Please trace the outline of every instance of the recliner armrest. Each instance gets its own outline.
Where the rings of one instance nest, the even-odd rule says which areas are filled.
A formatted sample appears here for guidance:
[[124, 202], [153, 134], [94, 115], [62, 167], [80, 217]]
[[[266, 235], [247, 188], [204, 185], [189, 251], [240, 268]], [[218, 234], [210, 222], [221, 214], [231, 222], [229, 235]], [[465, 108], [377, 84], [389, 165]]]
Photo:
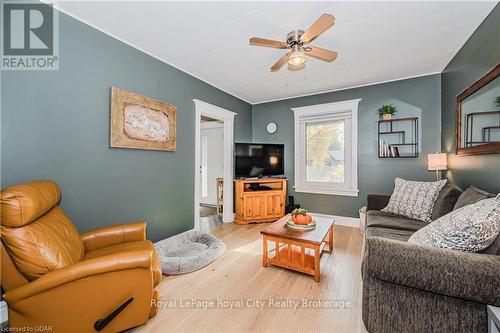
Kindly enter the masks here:
[[121, 271], [140, 268], [139, 269], [151, 270], [152, 256], [152, 251], [131, 251], [129, 252], [119, 253], [88, 260], [82, 261], [76, 264], [48, 273], [41, 277], [27, 284], [12, 290], [4, 294], [4, 298], [8, 304], [15, 304], [20, 301], [65, 284], [82, 279], [111, 272]]
[[89, 231], [80, 235], [84, 244], [86, 252], [122, 243], [136, 241], [146, 240], [146, 221], [136, 222], [137, 223], [124, 224], [100, 228]]
[[389, 202], [390, 198], [390, 195], [369, 194], [367, 197], [367, 210], [380, 210], [386, 207]]
[[377, 237], [367, 237], [365, 245], [364, 274], [388, 282], [439, 294], [454, 297], [465, 299], [485, 304], [500, 306], [500, 256], [464, 252], [431, 247]]

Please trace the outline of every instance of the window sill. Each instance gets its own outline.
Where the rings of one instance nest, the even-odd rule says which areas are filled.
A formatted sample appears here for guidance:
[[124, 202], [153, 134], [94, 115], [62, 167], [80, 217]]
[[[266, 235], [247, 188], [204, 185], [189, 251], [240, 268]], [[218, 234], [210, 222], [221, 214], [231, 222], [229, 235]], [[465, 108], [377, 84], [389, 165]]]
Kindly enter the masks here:
[[349, 190], [351, 189], [330, 189], [324, 188], [304, 187], [294, 186], [295, 193], [296, 192], [306, 193], [319, 194], [334, 195], [347, 196], [358, 197], [359, 189]]

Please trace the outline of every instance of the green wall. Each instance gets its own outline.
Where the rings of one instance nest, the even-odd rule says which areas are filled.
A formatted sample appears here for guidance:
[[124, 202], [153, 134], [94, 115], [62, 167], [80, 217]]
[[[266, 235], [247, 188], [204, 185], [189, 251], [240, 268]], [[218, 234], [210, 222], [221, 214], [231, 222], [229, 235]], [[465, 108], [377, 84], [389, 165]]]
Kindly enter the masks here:
[[[408, 179], [429, 181], [435, 179], [435, 175], [426, 170], [426, 155], [440, 150], [440, 124], [441, 84], [439, 74], [422, 77], [310, 96], [254, 105], [252, 119], [253, 142], [273, 142], [285, 144], [285, 170], [290, 186], [289, 195], [294, 195], [298, 203], [309, 210], [320, 213], [354, 217], [358, 215], [358, 209], [366, 203], [366, 196], [371, 193], [388, 194], [392, 192], [395, 177], [402, 177]], [[359, 196], [355, 197], [294, 193], [293, 188], [293, 112], [290, 108], [353, 99], [362, 98], [359, 105], [358, 126], [358, 176]], [[377, 154], [377, 109], [384, 104], [394, 104], [399, 110], [397, 116], [420, 116], [422, 151], [418, 158], [404, 159], [378, 159]], [[279, 131], [274, 135], [267, 134], [265, 126], [268, 121], [277, 121]]]
[[[58, 71], [2, 71], [1, 132], [1, 188], [11, 184], [36, 179], [53, 179], [61, 185], [63, 195], [62, 206], [81, 232], [97, 227], [143, 219], [148, 220], [148, 235], [154, 241], [193, 227], [194, 166], [194, 97], [238, 113], [235, 119], [235, 140], [251, 141], [251, 105], [186, 74], [82, 23], [60, 13], [60, 65]], [[109, 148], [109, 124], [110, 90], [112, 85], [177, 105], [177, 152], [149, 151]]]
[[[418, 180], [434, 180], [434, 174], [426, 171], [426, 154], [441, 150], [449, 152], [450, 171], [448, 177], [463, 187], [471, 183], [490, 191], [500, 191], [500, 155], [457, 157], [451, 154], [454, 150], [454, 99], [457, 94], [500, 60], [500, 10], [498, 5], [441, 74], [262, 104], [250, 105], [88, 26], [60, 13], [60, 67], [58, 71], [13, 71], [1, 73], [1, 187], [28, 180], [46, 178], [53, 179], [61, 185], [63, 193], [62, 205], [81, 232], [102, 226], [144, 219], [149, 222], [148, 230], [150, 239], [157, 240], [193, 227], [194, 149], [194, 97], [238, 113], [235, 119], [235, 140], [241, 142], [267, 142], [284, 143], [286, 152], [285, 170], [290, 182], [290, 193], [304, 207], [316, 212], [347, 216], [357, 216], [357, 209], [366, 203], [366, 195], [370, 193], [391, 193], [395, 176]], [[350, 197], [293, 193], [293, 107], [340, 101], [362, 97], [359, 108], [358, 179], [360, 192], [358, 197]], [[109, 93], [112, 85], [178, 105], [177, 152], [162, 152], [109, 148]], [[399, 110], [398, 116], [421, 116], [422, 150], [418, 159], [377, 159], [376, 109], [387, 102], [396, 105]], [[268, 135], [265, 130], [266, 123], [273, 120], [279, 124], [277, 135]]]
[[492, 192], [500, 192], [500, 154], [469, 156], [455, 156], [455, 99], [458, 94], [493, 67], [500, 62], [500, 5], [497, 5], [446, 67], [442, 74], [442, 151], [448, 153], [449, 170], [446, 176], [463, 188], [473, 185]]

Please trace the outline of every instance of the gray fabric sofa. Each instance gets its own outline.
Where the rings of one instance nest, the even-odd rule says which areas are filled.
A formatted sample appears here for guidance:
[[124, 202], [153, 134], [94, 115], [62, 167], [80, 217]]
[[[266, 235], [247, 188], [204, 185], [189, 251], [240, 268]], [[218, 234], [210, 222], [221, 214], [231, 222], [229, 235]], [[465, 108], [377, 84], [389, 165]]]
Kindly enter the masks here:
[[[470, 253], [429, 247], [407, 243], [408, 238], [427, 223], [379, 211], [387, 205], [390, 196], [378, 195], [369, 195], [368, 200], [362, 269], [363, 283], [362, 315], [366, 329], [371, 333], [382, 332], [487, 332], [487, 304], [500, 306], [500, 235], [491, 246], [482, 253]], [[433, 220], [451, 211], [462, 192], [454, 185], [446, 184], [435, 203], [433, 211]]]

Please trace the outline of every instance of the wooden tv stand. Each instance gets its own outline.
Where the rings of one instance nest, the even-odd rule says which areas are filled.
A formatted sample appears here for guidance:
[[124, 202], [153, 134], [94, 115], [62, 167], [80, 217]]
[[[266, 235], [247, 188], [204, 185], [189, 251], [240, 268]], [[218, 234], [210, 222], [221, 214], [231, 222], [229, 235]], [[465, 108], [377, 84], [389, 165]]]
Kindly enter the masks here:
[[278, 220], [285, 215], [285, 211], [287, 188], [287, 179], [275, 178], [250, 179], [252, 180], [238, 179], [234, 180], [235, 184], [235, 206], [236, 216], [235, 223], [240, 224], [271, 222]]

